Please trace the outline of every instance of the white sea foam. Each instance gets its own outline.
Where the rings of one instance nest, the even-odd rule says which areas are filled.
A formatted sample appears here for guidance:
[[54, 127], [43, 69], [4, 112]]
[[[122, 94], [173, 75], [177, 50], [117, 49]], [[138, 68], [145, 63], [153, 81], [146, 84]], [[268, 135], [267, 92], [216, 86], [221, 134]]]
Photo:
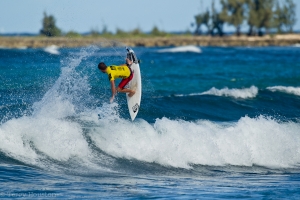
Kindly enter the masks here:
[[300, 96], [300, 87], [296, 87], [288, 86], [289, 87], [283, 86], [275, 86], [271, 87], [267, 87], [267, 89], [273, 92], [277, 92], [275, 91], [286, 93], [295, 95]]
[[27, 163], [32, 164], [36, 163], [36, 160], [43, 157], [43, 156], [37, 154], [35, 150], [36, 149], [46, 155], [53, 159], [61, 161], [66, 161], [74, 156], [83, 157], [88, 155], [89, 151], [87, 143], [83, 137], [81, 128], [78, 124], [62, 120], [51, 118], [43, 118], [41, 115], [36, 117], [24, 117], [17, 119], [13, 119], [0, 126], [1, 148], [0, 146], [1, 151], [14, 158]]
[[[262, 116], [255, 118], [243, 117], [238, 121], [224, 124], [203, 120], [192, 122], [180, 120], [171, 120], [166, 118], [158, 119], [152, 124], [140, 119], [133, 123], [129, 120], [121, 119], [118, 115], [116, 102], [112, 104], [105, 104], [97, 109], [83, 112], [79, 116], [80, 120], [87, 122], [86, 126], [77, 122], [41, 114], [10, 120], [0, 126], [0, 150], [7, 155], [24, 162], [34, 164], [45, 155], [55, 160], [66, 161], [71, 158], [76, 157], [87, 163], [91, 156], [92, 152], [82, 130], [88, 130], [87, 135], [97, 147], [113, 157], [131, 159], [168, 166], [184, 168], [190, 168], [194, 165], [207, 165], [220, 166], [229, 165], [248, 166], [257, 165], [274, 168], [294, 167], [300, 163], [300, 124], [295, 122], [279, 122], [274, 119]], [[106, 162], [105, 158], [100, 163]]]
[[248, 166], [257, 165], [276, 168], [287, 167], [292, 167], [300, 163], [300, 136], [299, 132], [300, 128], [300, 124], [292, 122], [280, 123], [273, 119], [262, 117], [255, 118], [243, 117], [237, 123], [221, 124], [208, 121], [189, 122], [185, 121], [170, 120], [165, 118], [159, 119], [152, 125], [143, 120], [133, 123], [123, 120], [119, 120], [118, 123], [113, 122], [103, 121], [101, 127], [93, 129], [90, 133], [92, 139], [100, 149], [115, 157], [130, 159], [134, 159], [150, 163], [154, 162], [162, 165], [175, 167], [190, 168], [193, 164], [218, 166], [231, 165]]
[[171, 53], [186, 52], [201, 53], [202, 51], [199, 47], [191, 45], [187, 46], [184, 46], [169, 48], [158, 50], [159, 53], [164, 53], [168, 52]]
[[90, 54], [92, 54], [93, 50], [92, 47], [89, 53], [82, 51], [81, 56], [66, 62], [67, 66], [62, 67], [62, 72], [60, 76], [51, 88], [47, 92], [42, 99], [33, 105], [33, 114], [30, 116], [26, 116], [16, 119], [11, 119], [0, 126], [0, 151], [4, 153], [8, 156], [26, 163], [35, 164], [41, 159], [48, 157], [55, 160], [62, 161], [67, 161], [72, 158], [88, 159], [90, 152], [88, 144], [83, 135], [83, 129], [79, 123], [67, 120], [67, 117], [76, 115], [76, 108], [81, 106], [79, 102], [84, 98], [88, 100], [89, 86], [85, 76], [81, 76], [81, 73], [76, 71], [76, 67]]
[[59, 55], [61, 53], [57, 50], [59, 49], [56, 45], [52, 45], [50, 46], [49, 46], [45, 48], [44, 49], [45, 52], [56, 55]]
[[258, 92], [258, 88], [254, 86], [249, 87], [251, 88], [235, 89], [237, 88], [230, 89], [226, 87], [226, 88], [221, 89], [217, 89], [214, 87], [207, 91], [206, 92], [190, 94], [193, 95], [207, 95], [224, 96], [229, 97], [246, 99], [250, 98], [254, 98], [257, 96]]

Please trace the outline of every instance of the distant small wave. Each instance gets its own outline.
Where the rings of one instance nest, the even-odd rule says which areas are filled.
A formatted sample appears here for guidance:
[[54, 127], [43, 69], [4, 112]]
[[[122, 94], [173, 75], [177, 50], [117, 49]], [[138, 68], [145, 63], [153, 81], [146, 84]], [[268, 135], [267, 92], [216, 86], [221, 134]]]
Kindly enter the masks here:
[[11, 49], [9, 48], [4, 46], [0, 46], [0, 49]]
[[289, 87], [283, 86], [275, 86], [271, 87], [267, 87], [267, 89], [273, 92], [279, 91], [277, 92], [282, 92], [295, 95], [300, 96], [300, 87], [296, 87], [288, 86]]
[[8, 50], [12, 49], [23, 50], [29, 49], [25, 46], [22, 46], [10, 48], [11, 47], [0, 46], [0, 49]]
[[[214, 87], [207, 91], [200, 93], [181, 94], [170, 95], [170, 97], [173, 96], [179, 97], [190, 96], [210, 95], [219, 96], [224, 96], [229, 97], [246, 99], [249, 98], [254, 98], [257, 96], [258, 92], [258, 88], [254, 86], [249, 87], [251, 88], [235, 89], [237, 88], [231, 89], [230, 89], [226, 87], [222, 89], [217, 89]], [[161, 98], [164, 96], [158, 96], [154, 98]]]
[[298, 44], [291, 45], [294, 47], [300, 47], [300, 43], [296, 43]]
[[44, 49], [45, 52], [56, 55], [59, 55], [61, 53], [58, 51], [58, 47], [56, 45], [52, 45], [50, 46], [49, 46], [45, 48]]
[[29, 49], [25, 46], [19, 46], [21, 47], [17, 47], [16, 49], [23, 50]]
[[254, 86], [249, 87], [251, 88], [235, 89], [230, 89], [226, 87], [226, 88], [221, 89], [217, 89], [214, 87], [207, 91], [202, 93], [199, 94], [201, 95], [207, 95], [224, 96], [229, 97], [246, 99], [249, 98], [254, 98], [257, 96], [258, 92], [258, 88]]
[[201, 53], [202, 51], [199, 47], [191, 45], [187, 46], [183, 46], [171, 48], [163, 49], [157, 51], [160, 53], [171, 53], [186, 52]]

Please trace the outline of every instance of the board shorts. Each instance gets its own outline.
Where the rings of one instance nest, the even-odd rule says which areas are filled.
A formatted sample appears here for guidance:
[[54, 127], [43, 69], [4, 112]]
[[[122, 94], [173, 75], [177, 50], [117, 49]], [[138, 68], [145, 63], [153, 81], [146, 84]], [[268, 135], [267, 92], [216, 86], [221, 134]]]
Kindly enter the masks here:
[[132, 79], [134, 74], [132, 71], [130, 75], [128, 78], [122, 79], [123, 80], [119, 83], [118, 87], [122, 89], [124, 89], [124, 88]]

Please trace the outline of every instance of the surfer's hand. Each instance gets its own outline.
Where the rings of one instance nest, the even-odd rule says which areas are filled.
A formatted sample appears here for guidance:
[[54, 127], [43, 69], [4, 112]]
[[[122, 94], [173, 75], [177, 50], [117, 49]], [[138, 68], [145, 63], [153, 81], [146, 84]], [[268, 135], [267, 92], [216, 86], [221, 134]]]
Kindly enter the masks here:
[[114, 97], [113, 95], [110, 99], [110, 103], [112, 103], [114, 101]]
[[127, 57], [126, 59], [126, 64], [130, 66], [133, 62], [129, 59]]

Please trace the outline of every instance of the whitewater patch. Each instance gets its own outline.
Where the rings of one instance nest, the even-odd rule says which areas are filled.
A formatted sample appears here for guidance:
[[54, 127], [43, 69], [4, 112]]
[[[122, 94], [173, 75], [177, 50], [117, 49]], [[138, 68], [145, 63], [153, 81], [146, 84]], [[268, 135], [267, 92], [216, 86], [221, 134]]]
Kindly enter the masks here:
[[181, 46], [177, 47], [169, 48], [158, 50], [159, 53], [173, 53], [188, 52], [197, 53], [201, 53], [202, 51], [199, 47], [191, 45], [187, 45], [189, 46]]
[[191, 122], [179, 120], [171, 120], [166, 118], [158, 119], [154, 124], [150, 124], [143, 120], [133, 123], [121, 119], [116, 123], [105, 121], [100, 122], [101, 126], [93, 128], [89, 134], [91, 138], [97, 146], [108, 154], [114, 157], [153, 163], [157, 163], [162, 165], [183, 168], [192, 168], [193, 165], [199, 165], [222, 166], [228, 165], [247, 166], [258, 165], [273, 168], [297, 167], [300, 162], [300, 136], [299, 132], [300, 128], [300, 124], [292, 122], [281, 123], [273, 119], [261, 116], [256, 118], [243, 117], [238, 122], [225, 124], [202, 120]]
[[91, 150], [84, 136], [83, 130], [79, 122], [68, 119], [74, 118], [80, 109], [84, 109], [84, 105], [90, 98], [89, 93], [90, 87], [87, 80], [87, 77], [83, 75], [82, 71], [76, 70], [83, 60], [92, 55], [96, 48], [90, 47], [86, 49], [82, 49], [81, 54], [75, 59], [71, 57], [61, 61], [62, 66], [61, 70], [61, 74], [54, 84], [46, 93], [41, 100], [34, 103], [32, 107], [32, 114], [29, 116], [24, 116], [16, 119], [14, 118], [0, 125], [0, 151], [7, 156], [31, 165], [35, 165], [43, 167], [45, 163], [41, 160], [55, 160], [59, 162], [67, 162], [73, 159], [79, 159], [84, 164], [88, 163], [92, 166], [89, 159], [91, 156]]
[[281, 92], [295, 95], [300, 96], [300, 87], [296, 87], [288, 86], [289, 87], [283, 86], [275, 86], [271, 87], [267, 87], [267, 89], [273, 92]]
[[45, 52], [55, 55], [59, 55], [60, 54], [58, 46], [54, 45], [50, 45], [52, 46], [49, 46], [45, 48], [44, 49]]
[[[59, 170], [68, 171], [72, 170], [78, 173], [87, 173], [87, 168], [89, 172], [113, 171], [106, 166], [111, 166], [114, 160], [98, 152], [91, 148], [85, 134], [86, 126], [92, 124], [97, 124], [99, 118], [98, 113], [103, 113], [102, 115], [106, 120], [113, 121], [117, 118], [116, 109], [117, 104], [109, 104], [94, 110], [88, 110], [77, 115], [74, 111], [73, 107], [66, 106], [65, 101], [60, 102], [56, 100], [56, 104], [44, 104], [45, 107], [51, 106], [51, 108], [44, 108], [39, 112], [34, 113], [30, 116], [25, 116], [18, 118], [14, 118], [0, 125], [0, 153], [6, 156], [27, 164], [37, 166], [49, 170], [55, 171]], [[44, 112], [52, 109], [50, 114]], [[56, 115], [54, 111], [60, 111]]]
[[82, 131], [79, 125], [75, 123], [52, 118], [45, 118], [38, 116], [40, 117], [23, 117], [18, 119], [14, 119], [7, 122], [0, 127], [1, 149], [2, 152], [18, 160], [31, 164], [35, 164], [38, 158], [43, 158], [43, 156], [37, 153], [36, 150], [53, 159], [60, 161], [66, 161], [72, 157], [77, 156], [81, 158], [89, 154], [88, 146], [82, 135]]

